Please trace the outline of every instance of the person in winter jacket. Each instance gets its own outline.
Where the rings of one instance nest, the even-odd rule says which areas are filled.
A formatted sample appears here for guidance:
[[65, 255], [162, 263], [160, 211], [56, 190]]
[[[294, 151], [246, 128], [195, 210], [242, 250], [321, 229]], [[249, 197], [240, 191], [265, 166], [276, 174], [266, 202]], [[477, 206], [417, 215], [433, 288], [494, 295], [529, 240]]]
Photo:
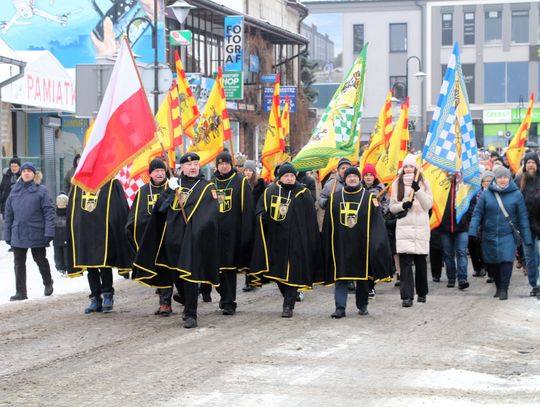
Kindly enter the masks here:
[[444, 260], [448, 282], [446, 287], [454, 287], [457, 276], [459, 290], [463, 290], [469, 287], [467, 270], [468, 266], [467, 250], [468, 244], [468, 229], [470, 218], [472, 215], [472, 204], [469, 211], [463, 214], [459, 222], [457, 221], [456, 200], [456, 196], [459, 186], [458, 175], [453, 175], [451, 182], [451, 186], [449, 190], [446, 206], [439, 229], [444, 256]]
[[[485, 265], [483, 260], [481, 246], [479, 240], [474, 238], [469, 237], [469, 241], [468, 246], [469, 253], [474, 270], [473, 277], [484, 277], [486, 273]], [[487, 190], [489, 186], [494, 178], [494, 173], [488, 170], [483, 172], [481, 178], [481, 189], [476, 196], [471, 202], [472, 210], [474, 213], [474, 209], [482, 193]], [[490, 274], [486, 280], [487, 283], [493, 283], [493, 278]]]
[[21, 174], [21, 160], [17, 157], [12, 157], [9, 163], [9, 167], [3, 175], [2, 180], [0, 184], [0, 211], [3, 216], [5, 212], [5, 205], [8, 197], [13, 186], [17, 181]]
[[344, 174], [346, 169], [352, 165], [349, 159], [345, 158], [341, 158], [338, 163], [337, 169], [337, 173], [333, 179], [326, 182], [320, 194], [319, 203], [320, 209], [326, 209], [326, 205], [329, 198], [334, 192], [339, 192], [343, 188], [345, 183], [344, 178]]
[[[427, 272], [427, 266], [426, 257], [429, 252], [430, 230], [429, 212], [433, 203], [432, 193], [428, 183], [420, 174], [415, 178], [419, 169], [416, 159], [413, 155], [409, 155], [404, 159], [402, 169], [397, 179], [393, 182], [390, 203], [390, 211], [396, 215], [406, 210], [405, 216], [398, 218], [396, 225], [396, 247], [399, 257], [401, 274], [400, 279], [400, 291], [403, 307], [409, 307], [413, 305], [415, 287], [419, 302], [426, 302], [426, 297], [428, 293]], [[415, 277], [413, 274], [412, 267], [413, 261], [415, 265]]]
[[537, 152], [532, 152], [525, 154], [523, 162], [524, 162], [522, 174], [516, 177], [515, 182], [523, 196], [529, 216], [529, 224], [531, 228], [533, 245], [523, 247], [524, 251], [528, 280], [531, 287], [530, 295], [535, 296], [540, 293], [538, 283], [539, 271], [538, 273], [539, 263], [538, 238], [540, 234], [537, 221], [534, 214], [538, 212], [540, 208], [537, 208], [538, 202], [538, 198], [540, 195], [540, 161]]
[[44, 295], [49, 297], [53, 292], [53, 281], [51, 276], [49, 263], [46, 257], [46, 248], [54, 237], [54, 209], [51, 197], [46, 187], [35, 183], [36, 167], [31, 163], [24, 163], [21, 168], [21, 178], [13, 187], [6, 203], [4, 226], [4, 238], [7, 244], [13, 246], [16, 286], [16, 292], [9, 301], [27, 300], [26, 273], [26, 257], [28, 249], [31, 249], [33, 259], [37, 264], [45, 286]]
[[73, 167], [65, 174], [64, 181], [64, 189], [65, 193], [69, 196], [70, 193], [73, 186], [71, 182], [73, 176], [76, 170], [80, 160], [81, 156], [80, 154], [76, 154], [73, 160]]
[[54, 253], [54, 258], [56, 270], [63, 275], [67, 275], [68, 254], [67, 251], [67, 233], [66, 222], [67, 216], [66, 212], [69, 199], [67, 195], [60, 193], [56, 199], [55, 229], [55, 232], [53, 241]]
[[[469, 229], [469, 236], [480, 239], [483, 256], [488, 272], [494, 277], [496, 288], [495, 297], [505, 301], [508, 297], [508, 291], [516, 248], [517, 229], [518, 230], [525, 246], [533, 245], [527, 211], [523, 197], [514, 181], [512, 180], [510, 171], [504, 167], [499, 167], [494, 171], [495, 179], [482, 194], [474, 210]], [[498, 195], [510, 219], [511, 223], [506, 218], [497, 200]], [[483, 234], [479, 236], [480, 226]]]
[[253, 194], [254, 204], [256, 205], [258, 201], [264, 192], [266, 185], [263, 179], [258, 175], [257, 171], [257, 167], [255, 161], [251, 160], [247, 160], [244, 165], [243, 169], [243, 173], [244, 177], [248, 178], [248, 182], [252, 190]]

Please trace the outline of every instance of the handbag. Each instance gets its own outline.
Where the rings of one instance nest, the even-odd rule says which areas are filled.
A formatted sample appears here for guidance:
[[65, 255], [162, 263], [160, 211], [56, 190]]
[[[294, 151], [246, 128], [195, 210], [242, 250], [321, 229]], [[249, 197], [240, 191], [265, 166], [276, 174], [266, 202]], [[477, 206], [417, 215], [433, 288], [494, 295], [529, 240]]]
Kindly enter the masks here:
[[515, 242], [518, 247], [522, 245], [523, 244], [523, 240], [520, 232], [511, 220], [508, 213], [505, 208], [503, 204], [499, 193], [498, 192], [494, 192], [495, 197], [502, 212], [504, 216], [510, 225], [512, 230], [513, 237]]

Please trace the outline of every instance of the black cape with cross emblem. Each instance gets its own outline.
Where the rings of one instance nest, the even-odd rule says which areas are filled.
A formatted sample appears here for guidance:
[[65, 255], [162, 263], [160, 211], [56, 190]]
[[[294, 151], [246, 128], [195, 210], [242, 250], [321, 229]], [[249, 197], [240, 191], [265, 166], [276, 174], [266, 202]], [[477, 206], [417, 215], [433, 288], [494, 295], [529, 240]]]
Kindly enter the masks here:
[[[249, 270], [249, 264], [251, 257], [253, 238], [254, 216], [254, 208], [253, 195], [247, 179], [233, 170], [231, 174], [227, 174], [224, 178], [216, 174], [215, 182], [217, 190], [219, 209], [219, 230], [220, 252], [220, 271], [237, 271], [244, 272]], [[219, 200], [221, 194], [223, 201]]]
[[320, 236], [313, 199], [308, 189], [296, 182], [289, 196], [288, 191], [282, 189], [280, 194], [278, 186], [274, 183], [268, 186], [257, 205], [254, 246], [251, 268], [251, 275], [256, 276], [254, 286], [267, 279], [273, 280], [302, 289], [310, 289], [312, 285], [323, 281]]
[[187, 223], [185, 221], [175, 193], [168, 188], [160, 195], [152, 213], [133, 266], [133, 278], [143, 284], [155, 287], [169, 287], [179, 278], [190, 282], [207, 283], [215, 286], [219, 285], [218, 256], [219, 251], [218, 232], [218, 204], [215, 195], [215, 187], [213, 183], [207, 181], [201, 176], [194, 179], [183, 176], [181, 180], [182, 187], [186, 193], [192, 188], [184, 207]]
[[88, 268], [115, 267], [120, 273], [129, 272], [134, 256], [134, 251], [126, 239], [125, 226], [129, 209], [124, 191], [119, 181], [115, 179], [106, 183], [100, 190], [98, 194], [90, 194], [78, 187], [74, 187], [71, 192], [67, 212], [68, 248], [68, 275], [79, 275]]
[[144, 185], [138, 190], [134, 201], [129, 212], [126, 228], [127, 237], [136, 251], [138, 251], [141, 243], [144, 232], [149, 221], [154, 207], [159, 197], [168, 184], [165, 181], [163, 184], [158, 186], [148, 183]]
[[[384, 220], [380, 207], [376, 207], [372, 201], [373, 195], [364, 189], [360, 188], [355, 191], [343, 191], [343, 200], [341, 191], [332, 194], [325, 212], [322, 234], [325, 270], [325, 285], [334, 284], [336, 280], [363, 280], [372, 279], [376, 281], [387, 280], [391, 273], [392, 257]], [[356, 217], [356, 224], [351, 220]]]

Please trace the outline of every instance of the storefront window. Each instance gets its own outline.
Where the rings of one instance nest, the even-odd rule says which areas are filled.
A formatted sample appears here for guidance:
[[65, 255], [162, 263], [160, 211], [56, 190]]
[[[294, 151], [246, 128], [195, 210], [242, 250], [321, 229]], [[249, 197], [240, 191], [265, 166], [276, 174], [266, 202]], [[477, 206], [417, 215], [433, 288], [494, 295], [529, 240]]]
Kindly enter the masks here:
[[484, 66], [484, 86], [485, 92], [484, 99], [485, 103], [505, 103], [505, 63], [486, 63]]

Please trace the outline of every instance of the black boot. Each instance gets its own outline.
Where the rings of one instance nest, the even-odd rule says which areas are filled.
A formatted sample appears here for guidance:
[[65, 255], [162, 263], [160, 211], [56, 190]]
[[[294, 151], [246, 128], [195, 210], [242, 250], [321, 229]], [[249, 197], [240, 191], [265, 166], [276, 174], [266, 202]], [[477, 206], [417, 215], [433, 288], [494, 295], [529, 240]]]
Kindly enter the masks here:
[[53, 284], [51, 283], [52, 284], [45, 285], [44, 292], [44, 296], [48, 296], [52, 295], [53, 291]]
[[499, 293], [499, 300], [507, 300], [508, 298], [508, 290], [506, 289], [501, 289]]
[[16, 294], [10, 297], [10, 301], [16, 301], [25, 300], [27, 299], [27, 295], [19, 292], [16, 292]]
[[331, 317], [337, 319], [341, 318], [346, 317], [346, 314], [345, 309], [341, 308], [336, 308], [335, 312], [331, 314]]
[[497, 288], [495, 294], [492, 296], [495, 298], [499, 298], [500, 294], [500, 292], [501, 290]]

